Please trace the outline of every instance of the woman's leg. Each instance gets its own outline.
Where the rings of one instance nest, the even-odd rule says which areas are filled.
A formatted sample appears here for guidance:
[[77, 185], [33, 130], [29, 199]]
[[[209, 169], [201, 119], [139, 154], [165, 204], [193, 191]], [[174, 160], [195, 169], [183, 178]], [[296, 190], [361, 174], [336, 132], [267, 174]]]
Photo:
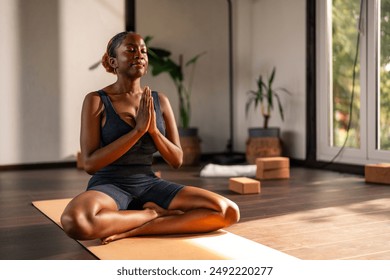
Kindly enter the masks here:
[[[231, 225], [239, 221], [239, 209], [235, 203], [215, 193], [199, 188], [187, 186], [180, 191], [178, 193], [172, 201], [169, 207], [170, 210], [181, 210], [183, 213], [179, 215], [173, 215], [163, 216], [152, 220], [140, 226], [126, 232], [119, 234], [113, 235], [103, 239], [103, 243], [107, 243], [118, 239], [135, 236], [145, 235], [168, 234], [195, 233], [208, 232], [220, 229]], [[151, 203], [147, 203], [143, 206], [153, 207]], [[157, 213], [161, 208], [154, 206]]]
[[72, 238], [80, 240], [85, 240], [98, 238], [102, 238], [116, 234], [125, 232], [138, 227], [160, 216], [167, 215], [171, 211], [162, 211], [158, 212], [154, 209], [146, 208], [143, 210], [127, 210], [119, 211], [116, 203], [110, 196], [98, 191], [91, 190], [80, 194], [69, 203], [65, 209], [61, 217], [61, 223], [65, 232]]

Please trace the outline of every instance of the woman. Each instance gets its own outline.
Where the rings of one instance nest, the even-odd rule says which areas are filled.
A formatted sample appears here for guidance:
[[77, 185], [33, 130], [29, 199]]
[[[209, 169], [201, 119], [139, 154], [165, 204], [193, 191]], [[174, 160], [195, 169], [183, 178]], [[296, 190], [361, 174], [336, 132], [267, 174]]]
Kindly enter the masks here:
[[113, 73], [117, 76], [117, 81], [99, 91], [87, 94], [83, 103], [81, 127], [81, 151], [85, 169], [89, 174], [93, 174], [88, 184], [87, 190], [74, 198], [65, 209], [61, 217], [61, 222], [64, 230], [72, 238], [82, 240], [101, 238], [103, 244], [122, 238], [145, 235], [193, 233], [210, 232], [230, 225], [239, 221], [239, 210], [235, 203], [217, 194], [196, 187], [180, 185], [157, 178], [151, 170], [153, 153], [158, 151], [167, 163], [174, 168], [179, 168], [182, 163], [182, 154], [177, 127], [169, 100], [164, 94], [151, 91], [149, 87], [141, 87], [141, 79], [147, 72], [148, 62], [147, 49], [141, 36], [132, 32], [123, 32], [114, 36], [109, 42], [102, 63], [108, 72]]

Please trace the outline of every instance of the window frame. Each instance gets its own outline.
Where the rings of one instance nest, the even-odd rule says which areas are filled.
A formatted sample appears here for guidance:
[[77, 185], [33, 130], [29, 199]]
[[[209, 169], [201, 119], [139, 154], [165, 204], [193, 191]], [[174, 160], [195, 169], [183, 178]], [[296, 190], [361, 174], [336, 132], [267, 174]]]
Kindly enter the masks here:
[[334, 161], [339, 163], [356, 164], [364, 164], [384, 161], [390, 159], [390, 151], [377, 150], [378, 140], [376, 134], [378, 127], [379, 117], [378, 102], [379, 104], [378, 91], [378, 74], [379, 38], [378, 33], [379, 27], [378, 0], [363, 1], [363, 8], [360, 32], [360, 43], [359, 50], [361, 71], [360, 72], [360, 84], [361, 88], [360, 101], [361, 106], [360, 111], [360, 148], [355, 148], [345, 147], [335, 159], [341, 148], [332, 146], [332, 134], [333, 129], [328, 129], [331, 127], [333, 119], [332, 82], [331, 60], [332, 50], [332, 41], [329, 39], [332, 35], [332, 26], [331, 17], [327, 17], [332, 11], [332, 0], [316, 0], [316, 6], [316, 78], [317, 146], [317, 160], [324, 161]]

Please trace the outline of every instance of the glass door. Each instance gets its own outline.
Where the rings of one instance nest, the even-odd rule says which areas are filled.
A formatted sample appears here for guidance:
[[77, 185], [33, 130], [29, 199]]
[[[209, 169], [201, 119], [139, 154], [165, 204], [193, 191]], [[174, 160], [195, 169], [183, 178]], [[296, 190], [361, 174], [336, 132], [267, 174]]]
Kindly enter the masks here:
[[326, 1], [317, 1], [317, 127], [317, 159], [323, 161], [332, 161], [355, 164], [363, 164], [374, 162], [390, 161], [390, 0], [328, 0]]

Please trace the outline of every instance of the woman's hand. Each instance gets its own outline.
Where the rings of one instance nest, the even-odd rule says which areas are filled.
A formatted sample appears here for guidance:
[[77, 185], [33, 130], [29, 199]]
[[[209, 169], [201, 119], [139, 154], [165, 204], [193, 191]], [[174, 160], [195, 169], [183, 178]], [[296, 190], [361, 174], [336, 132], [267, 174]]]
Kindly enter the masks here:
[[173, 167], [177, 168], [181, 166], [183, 159], [183, 153], [180, 144], [180, 140], [172, 108], [168, 99], [163, 93], [159, 93], [157, 98], [159, 98], [160, 108], [164, 119], [165, 127], [165, 135], [164, 135], [158, 131], [156, 123], [156, 114], [152, 106], [151, 111], [151, 120], [148, 132], [152, 138], [158, 150], [167, 163]]
[[143, 133], [147, 132], [149, 129], [151, 123], [152, 117], [151, 111], [150, 108], [151, 106], [153, 109], [153, 102], [151, 94], [151, 91], [149, 87], [145, 87], [141, 97], [140, 103], [135, 121], [136, 121], [136, 125], [135, 128]]
[[152, 135], [153, 134], [158, 132], [158, 130], [156, 120], [156, 113], [154, 109], [154, 106], [153, 97], [151, 97], [152, 101], [149, 108], [150, 112], [151, 120], [150, 118], [150, 123], [148, 131], [148, 133]]

